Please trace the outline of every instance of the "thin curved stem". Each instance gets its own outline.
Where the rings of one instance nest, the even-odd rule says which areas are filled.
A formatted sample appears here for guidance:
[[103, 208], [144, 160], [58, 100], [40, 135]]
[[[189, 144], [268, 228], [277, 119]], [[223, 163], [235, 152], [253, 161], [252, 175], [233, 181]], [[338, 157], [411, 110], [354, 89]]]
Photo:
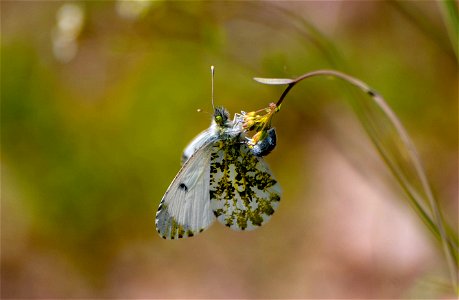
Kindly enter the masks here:
[[[331, 76], [339, 78], [359, 88], [372, 98], [374, 102], [383, 112], [387, 117], [409, 153], [409, 157], [419, 180], [424, 194], [427, 201], [419, 201], [422, 197], [410, 183], [400, 167], [397, 163], [391, 159], [389, 154], [382, 144], [376, 139], [375, 134], [374, 129], [368, 128], [368, 125], [364, 126], [378, 149], [388, 165], [408, 195], [413, 201], [415, 208], [421, 217], [440, 240], [447, 262], [453, 287], [455, 288], [455, 294], [458, 290], [457, 273], [458, 264], [457, 251], [457, 246], [453, 240], [449, 239], [445, 227], [444, 220], [442, 216], [429, 184], [420, 159], [415, 147], [405, 128], [380, 94], [360, 80], [341, 72], [333, 70], [319, 70], [307, 73], [290, 81], [287, 87], [280, 97], [276, 105], [280, 106], [288, 93], [296, 84], [305, 79], [316, 76]], [[278, 83], [273, 82], [272, 84], [279, 84], [283, 81], [278, 79]]]

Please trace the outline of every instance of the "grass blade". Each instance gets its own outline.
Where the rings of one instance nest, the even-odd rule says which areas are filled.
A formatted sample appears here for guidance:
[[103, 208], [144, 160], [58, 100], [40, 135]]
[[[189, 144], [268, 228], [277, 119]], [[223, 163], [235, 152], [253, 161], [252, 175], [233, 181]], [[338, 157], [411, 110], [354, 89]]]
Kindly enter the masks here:
[[276, 105], [280, 106], [290, 89], [304, 79], [317, 76], [332, 76], [340, 79], [358, 88], [370, 97], [370, 102], [366, 96], [362, 102], [359, 97], [353, 97], [352, 104], [363, 126], [389, 168], [410, 199], [412, 205], [419, 216], [441, 244], [447, 263], [454, 292], [458, 292], [457, 279], [458, 259], [457, 255], [458, 249], [456, 234], [446, 224], [429, 184], [420, 159], [413, 142], [400, 121], [380, 94], [363, 82], [353, 77], [341, 72], [333, 70], [320, 70], [307, 73], [291, 81], [276, 79], [271, 80], [265, 79], [257, 81], [266, 84], [278, 84], [278, 82], [285, 81], [288, 85]]

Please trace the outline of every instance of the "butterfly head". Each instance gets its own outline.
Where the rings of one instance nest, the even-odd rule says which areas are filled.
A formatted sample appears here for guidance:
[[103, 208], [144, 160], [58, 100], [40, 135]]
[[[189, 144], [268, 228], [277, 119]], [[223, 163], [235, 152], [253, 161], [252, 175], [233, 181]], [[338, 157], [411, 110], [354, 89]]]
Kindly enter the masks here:
[[229, 114], [227, 110], [225, 108], [221, 107], [216, 107], [214, 111], [213, 118], [213, 119], [218, 126], [225, 126], [228, 122], [229, 118]]

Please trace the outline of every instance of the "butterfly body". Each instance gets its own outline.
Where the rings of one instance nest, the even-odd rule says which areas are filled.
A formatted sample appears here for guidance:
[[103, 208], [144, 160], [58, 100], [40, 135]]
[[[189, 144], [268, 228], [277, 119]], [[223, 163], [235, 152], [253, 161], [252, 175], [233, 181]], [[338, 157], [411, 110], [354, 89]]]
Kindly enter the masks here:
[[173, 239], [194, 236], [209, 227], [216, 219], [221, 223], [235, 230], [252, 230], [267, 222], [276, 209], [280, 200], [280, 186], [272, 175], [267, 165], [260, 156], [269, 152], [275, 147], [275, 132], [274, 136], [274, 145], [269, 140], [267, 145], [263, 145], [257, 156], [247, 142], [243, 126], [243, 115], [237, 113], [232, 121], [229, 117], [229, 113], [223, 108], [216, 107], [210, 127], [201, 133], [186, 147], [182, 156], [183, 166], [172, 182], [162, 199], [156, 215], [156, 227], [159, 234], [166, 239]]

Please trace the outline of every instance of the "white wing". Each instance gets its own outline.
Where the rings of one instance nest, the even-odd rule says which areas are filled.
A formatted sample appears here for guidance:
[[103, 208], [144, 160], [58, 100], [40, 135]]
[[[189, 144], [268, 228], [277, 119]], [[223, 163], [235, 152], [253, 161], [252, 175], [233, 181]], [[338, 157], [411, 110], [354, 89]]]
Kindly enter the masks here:
[[214, 129], [211, 127], [203, 131], [194, 138], [186, 147], [182, 155], [181, 161], [182, 165], [200, 148], [210, 140]]
[[208, 143], [200, 147], [185, 163], [168, 188], [160, 203], [156, 217], [156, 229], [161, 236], [166, 239], [173, 239], [193, 236], [208, 228], [215, 218], [210, 206], [209, 186], [211, 149], [213, 144], [212, 139], [208, 139]]
[[219, 222], [229, 227], [234, 230], [253, 230], [266, 223], [278, 207], [281, 194], [280, 186], [273, 176], [267, 165], [262, 158], [256, 157], [245, 143], [229, 140], [225, 142], [214, 143], [212, 147], [210, 171], [210, 188], [211, 208]]

